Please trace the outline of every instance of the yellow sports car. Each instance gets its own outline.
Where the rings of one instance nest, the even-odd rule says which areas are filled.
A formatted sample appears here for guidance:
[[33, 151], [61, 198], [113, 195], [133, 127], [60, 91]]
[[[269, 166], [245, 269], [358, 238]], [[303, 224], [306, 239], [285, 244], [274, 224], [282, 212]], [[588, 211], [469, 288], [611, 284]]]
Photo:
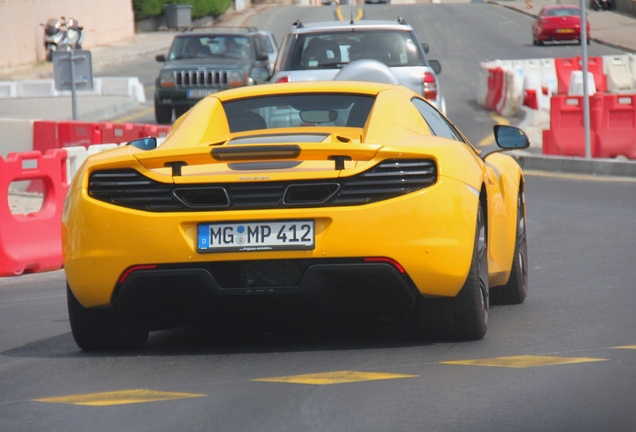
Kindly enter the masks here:
[[495, 146], [478, 151], [450, 121], [421, 96], [400, 85], [353, 81], [332, 81], [258, 85], [208, 95], [177, 121], [160, 147], [152, 137], [89, 157], [72, 181], [63, 213], [64, 260], [70, 321], [75, 342], [84, 350], [136, 348], [144, 345], [150, 331], [176, 327], [240, 301], [265, 305], [300, 298], [330, 311], [413, 321], [426, 339], [475, 340], [486, 335], [490, 301], [521, 303], [527, 291], [524, 177], [517, 162], [499, 151], [526, 148], [529, 142], [522, 130], [511, 126], [494, 126]]

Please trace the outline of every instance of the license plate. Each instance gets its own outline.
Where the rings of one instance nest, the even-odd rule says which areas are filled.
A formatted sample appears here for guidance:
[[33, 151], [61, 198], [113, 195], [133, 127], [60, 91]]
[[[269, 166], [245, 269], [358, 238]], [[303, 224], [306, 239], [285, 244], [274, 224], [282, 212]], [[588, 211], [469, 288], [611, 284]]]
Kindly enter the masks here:
[[557, 32], [560, 33], [572, 33], [575, 31], [572, 29], [557, 29]]
[[190, 100], [190, 98], [202, 98], [207, 96], [215, 92], [217, 90], [211, 89], [191, 89], [187, 91], [187, 96]]
[[198, 242], [197, 251], [202, 253], [209, 252], [239, 252], [285, 250], [314, 250], [315, 224], [314, 220], [287, 220], [285, 221], [258, 221], [231, 223], [204, 223], [198, 225]]

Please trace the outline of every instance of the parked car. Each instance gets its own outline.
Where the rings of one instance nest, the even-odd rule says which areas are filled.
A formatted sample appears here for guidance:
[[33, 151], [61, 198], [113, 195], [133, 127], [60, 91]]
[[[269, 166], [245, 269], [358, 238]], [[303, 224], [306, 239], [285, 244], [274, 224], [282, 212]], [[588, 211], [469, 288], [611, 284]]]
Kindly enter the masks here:
[[211, 28], [196, 28], [190, 29], [175, 36], [167, 57], [163, 54], [155, 56], [157, 61], [165, 63], [156, 79], [154, 103], [156, 121], [160, 124], [170, 124], [174, 116], [179, 117], [201, 99], [210, 94], [221, 90], [248, 85], [266, 83], [270, 76], [269, 54], [265, 35], [255, 28], [249, 27], [215, 27]]
[[414, 29], [402, 17], [394, 21], [386, 20], [339, 21], [310, 23], [296, 22], [285, 36], [280, 46], [280, 51], [271, 82], [288, 82], [330, 80], [334, 78], [342, 67], [353, 61], [361, 59], [372, 59], [388, 65], [398, 81], [429, 100], [445, 114], [446, 108], [438, 77], [441, 72], [441, 65], [439, 61], [427, 59], [428, 45], [419, 42]]
[[153, 137], [89, 157], [74, 177], [66, 200], [62, 231], [69, 318], [75, 342], [85, 350], [141, 347], [151, 331], [181, 326], [201, 317], [216, 317], [228, 307], [256, 302], [262, 308], [309, 303], [330, 313], [393, 320], [413, 319], [423, 337], [456, 340], [482, 339], [487, 330], [490, 298], [502, 303], [523, 303], [527, 290], [527, 268], [525, 181], [521, 168], [513, 158], [497, 152], [528, 147], [528, 139], [521, 129], [510, 126], [494, 126], [495, 147], [476, 149], [457, 128], [426, 99], [404, 86], [372, 82], [335, 80], [242, 87], [209, 95], [176, 121], [164, 142], [158, 148]]
[[[536, 20], [532, 23], [533, 45], [544, 45], [545, 42], [552, 42], [575, 41], [580, 43], [582, 37], [581, 30], [581, 10], [579, 6], [575, 5], [549, 5], [542, 8]], [[586, 20], [586, 29], [587, 43], [589, 46], [591, 37], [589, 21]]]

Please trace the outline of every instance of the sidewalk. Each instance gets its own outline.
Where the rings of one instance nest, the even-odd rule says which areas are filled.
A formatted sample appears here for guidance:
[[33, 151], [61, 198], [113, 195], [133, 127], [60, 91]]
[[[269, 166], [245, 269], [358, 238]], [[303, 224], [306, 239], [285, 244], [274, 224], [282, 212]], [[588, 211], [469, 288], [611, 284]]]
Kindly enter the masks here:
[[[167, 52], [175, 33], [171, 31], [154, 32], [137, 34], [129, 40], [116, 44], [91, 48], [91, 52], [94, 72], [98, 72], [102, 66], [118, 64], [143, 55], [153, 55]], [[576, 158], [565, 158], [545, 157], [534, 152], [521, 154], [517, 157], [524, 168], [587, 173], [591, 174], [608, 175], [614, 173], [618, 175], [636, 177], [636, 162], [611, 160], [584, 160]], [[595, 42], [636, 53], [636, 17], [610, 11], [594, 11], [587, 9], [587, 16], [591, 26], [591, 39]], [[29, 119], [68, 120], [72, 118], [70, 97], [32, 99], [22, 98], [0, 99], [0, 122], [4, 119]], [[134, 110], [138, 107], [131, 104], [131, 98], [123, 96], [82, 96], [78, 94], [78, 118], [85, 121], [103, 121]], [[0, 72], [0, 81], [10, 81], [32, 79], [51, 79], [53, 70], [52, 63], [41, 63], [36, 65]], [[485, 0], [492, 3], [535, 17], [543, 6], [556, 3], [552, 0], [533, 0], [533, 9], [526, 9], [525, 0]], [[276, 4], [259, 4], [244, 11], [228, 13], [221, 22], [222, 25], [239, 26], [252, 16], [265, 8], [276, 6]], [[533, 124], [531, 119], [526, 119], [522, 127], [540, 127]], [[532, 37], [528, 27], [528, 41]], [[6, 154], [6, 146], [0, 155]], [[419, 2], [429, 0], [415, 0]]]
[[[586, 16], [590, 24], [590, 31], [592, 41], [608, 46], [628, 51], [632, 53], [636, 53], [636, 16], [628, 15], [612, 11], [594, 11], [590, 9], [586, 9]], [[559, 0], [532, 0], [532, 8], [527, 10], [525, 0], [485, 0], [488, 2], [512, 9], [536, 18], [543, 7], [549, 5], [558, 4]], [[530, 28], [528, 28], [528, 38], [531, 38]], [[585, 0], [588, 5], [590, 0]]]

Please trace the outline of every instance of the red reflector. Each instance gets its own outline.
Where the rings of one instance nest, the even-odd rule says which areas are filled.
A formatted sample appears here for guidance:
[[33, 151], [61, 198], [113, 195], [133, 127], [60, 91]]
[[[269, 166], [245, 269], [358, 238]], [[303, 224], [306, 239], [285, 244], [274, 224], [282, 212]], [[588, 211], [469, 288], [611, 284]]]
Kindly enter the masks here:
[[383, 262], [391, 265], [395, 267], [399, 272], [403, 274], [406, 273], [403, 267], [396, 261], [392, 259], [384, 257], [368, 257], [370, 258], [365, 258], [363, 259], [367, 262]]
[[141, 265], [137, 266], [134, 266], [127, 269], [122, 275], [119, 280], [119, 283], [123, 283], [128, 276], [133, 272], [139, 270], [143, 270], [154, 269], [158, 266], [156, 265]]

